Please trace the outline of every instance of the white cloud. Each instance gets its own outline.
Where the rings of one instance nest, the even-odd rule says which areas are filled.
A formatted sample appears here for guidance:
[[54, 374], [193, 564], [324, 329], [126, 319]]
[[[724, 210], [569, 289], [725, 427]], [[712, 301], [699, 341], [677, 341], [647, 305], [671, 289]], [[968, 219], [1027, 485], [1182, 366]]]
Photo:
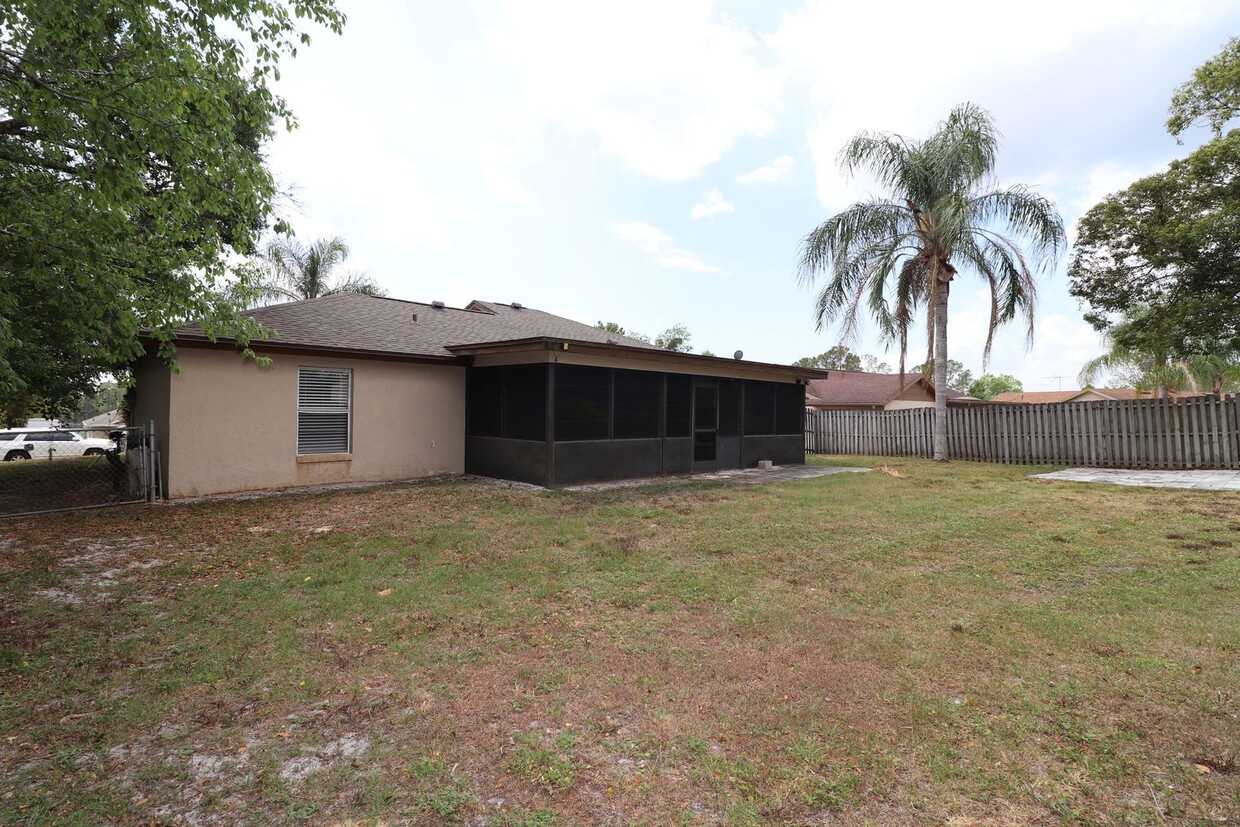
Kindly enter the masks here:
[[503, 20], [485, 32], [484, 48], [504, 64], [513, 85], [514, 112], [506, 116], [553, 124], [596, 141], [601, 155], [616, 157], [634, 171], [662, 180], [687, 180], [721, 157], [741, 136], [763, 136], [772, 130], [783, 86], [783, 70], [764, 66], [755, 55], [761, 45], [748, 31], [714, 10], [711, 0], [668, 3], [663, 0], [635, 0], [622, 4], [583, 3], [578, 0], [508, 0], [501, 5]]
[[487, 187], [491, 193], [523, 206], [531, 206], [537, 203], [537, 199], [517, 178], [512, 171], [513, 153], [510, 147], [494, 141], [485, 141], [479, 149], [478, 156], [482, 174]]
[[654, 264], [671, 269], [675, 269], [701, 273], [720, 273], [724, 272], [721, 268], [705, 263], [695, 255], [678, 247], [672, 238], [656, 227], [641, 221], [613, 222], [608, 227], [613, 236], [648, 255]]
[[703, 201], [694, 205], [690, 213], [690, 218], [695, 221], [714, 216], [726, 212], [732, 212], [735, 207], [734, 203], [724, 199], [720, 189], [716, 187], [704, 193]]
[[[389, 145], [377, 130], [351, 121], [342, 125], [319, 120], [313, 110], [303, 117], [303, 128], [293, 133], [281, 133], [273, 143], [272, 165], [280, 179], [292, 181], [306, 202], [300, 211], [344, 224], [345, 215], [353, 219], [353, 227], [363, 227], [370, 240], [377, 244], [442, 248], [452, 244], [452, 227], [459, 221], [477, 222], [482, 215], [470, 205], [427, 181], [427, 170], [411, 161], [408, 155]], [[345, 240], [359, 249], [365, 240], [351, 232]], [[365, 186], [360, 182], [382, 182], [382, 186]]]
[[[1080, 317], [1072, 317], [1059, 310], [1049, 310], [1037, 313], [1034, 341], [1031, 348], [1027, 347], [1023, 320], [1018, 319], [997, 330], [990, 363], [984, 371], [993, 374], [1010, 373], [1020, 380], [1026, 390], [1051, 390], [1076, 387], [1076, 376], [1084, 364], [1104, 351], [1105, 346], [1099, 333]], [[953, 298], [957, 299], [949, 316], [949, 355], [981, 376], [982, 358], [990, 308], [987, 288], [976, 279], [970, 278], [954, 283]]]
[[[1182, 7], [1153, 0], [1098, 0], [1086, 4], [1075, 0], [1050, 0], [1034, 5], [1005, 7], [1000, 15], [987, 0], [960, 0], [951, 10], [952, 41], [970, 44], [969, 48], [935, 50], [931, 70], [927, 70], [926, 32], [943, 30], [942, 7], [905, 0], [881, 4], [842, 4], [814, 0], [785, 16], [776, 31], [763, 37], [789, 72], [789, 84], [804, 87], [810, 102], [807, 142], [816, 173], [819, 202], [836, 210], [875, 190], [870, 180], [845, 181], [835, 163], [842, 145], [859, 131], [872, 129], [922, 137], [955, 106], [977, 94], [981, 77], [992, 83], [1014, 67], [1026, 72], [1031, 60], [1051, 61], [1086, 39], [1103, 31], [1166, 32], [1188, 28], [1212, 6], [1222, 6], [1213, 0], [1176, 17]], [[875, 51], [875, 38], [856, 34], [881, 32], [882, 50]], [[977, 101], [988, 106], [1014, 106], [1010, 100]]]
[[759, 167], [747, 173], [740, 175], [736, 178], [737, 182], [743, 184], [769, 184], [789, 179], [796, 162], [792, 156], [784, 155], [777, 158], [770, 164]]

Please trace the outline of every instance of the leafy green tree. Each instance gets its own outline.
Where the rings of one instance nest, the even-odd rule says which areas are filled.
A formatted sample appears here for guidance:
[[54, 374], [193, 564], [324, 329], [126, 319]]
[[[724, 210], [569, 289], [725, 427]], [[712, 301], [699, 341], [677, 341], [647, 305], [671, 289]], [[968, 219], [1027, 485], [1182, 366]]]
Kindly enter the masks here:
[[861, 169], [870, 171], [891, 195], [858, 203], [813, 229], [802, 242], [799, 271], [803, 283], [811, 284], [820, 273], [827, 276], [815, 302], [818, 326], [840, 319], [845, 337], [855, 333], [862, 311], [869, 311], [885, 340], [899, 344], [903, 372], [910, 329], [925, 311], [928, 315], [928, 359], [935, 362], [936, 409], [933, 446], [935, 460], [947, 460], [948, 302], [951, 283], [963, 269], [979, 275], [990, 287], [992, 300], [985, 350], [988, 358], [996, 327], [1022, 313], [1032, 336], [1036, 268], [1052, 265], [1065, 242], [1061, 217], [1051, 201], [1024, 187], [996, 188], [994, 172], [999, 136], [988, 113], [970, 103], [955, 108], [930, 137], [920, 140], [884, 133], [862, 133], [853, 138], [841, 151], [840, 162], [846, 175]]
[[[962, 393], [967, 393], [968, 389], [974, 380], [973, 373], [958, 361], [949, 359], [947, 363], [947, 388]], [[913, 367], [913, 371], [922, 373], [928, 377], [935, 375], [934, 360]]]
[[643, 334], [629, 330], [614, 322], [604, 322], [600, 321], [596, 323], [595, 327], [603, 331], [649, 343], [651, 338]]
[[1192, 355], [1240, 351], [1240, 130], [1222, 131], [1240, 112], [1240, 38], [1231, 38], [1220, 53], [1197, 69], [1192, 78], [1174, 92], [1166, 128], [1178, 138], [1192, 123], [1207, 122], [1216, 138], [1183, 159], [1172, 162], [1167, 171], [1142, 179], [1090, 209], [1078, 224], [1078, 240], [1069, 270], [1070, 292], [1089, 307], [1085, 317], [1097, 330], [1108, 331], [1138, 316], [1154, 328], [1145, 342], [1135, 342], [1131, 324], [1122, 331], [1123, 346], [1134, 352]]
[[276, 237], [268, 243], [256, 265], [263, 276], [254, 287], [262, 299], [294, 301], [344, 293], [385, 296], [386, 292], [375, 282], [364, 275], [340, 270], [350, 254], [347, 244], [340, 237], [322, 237], [308, 245], [289, 237]]
[[688, 353], [692, 351], [690, 342], [691, 335], [688, 329], [682, 324], [676, 324], [656, 336], [654, 342], [654, 346], [676, 352]]
[[862, 362], [861, 357], [854, 353], [847, 347], [843, 345], [838, 345], [833, 348], [816, 356], [801, 358], [794, 362], [795, 366], [801, 367], [834, 370], [841, 370], [858, 371], [862, 369]]
[[1149, 320], [1157, 317], [1164, 328], [1175, 331], [1169, 350], [1185, 353], [1240, 348], [1240, 130], [1234, 130], [1226, 136], [1203, 146], [1185, 159], [1173, 161], [1168, 170], [1142, 179], [1091, 208], [1079, 222], [1077, 240], [1068, 271], [1071, 294], [1089, 306], [1085, 318], [1097, 329], [1106, 331], [1124, 317], [1139, 311]]
[[651, 338], [635, 331], [629, 330], [614, 322], [604, 322], [600, 321], [596, 323], [595, 327], [601, 330], [618, 335], [649, 343]]
[[984, 374], [976, 379], [968, 386], [967, 395], [980, 399], [991, 399], [1001, 393], [1016, 392], [1024, 391], [1022, 382], [1009, 374]]
[[838, 345], [830, 350], [816, 356], [804, 357], [793, 362], [794, 366], [831, 370], [863, 371], [873, 373], [882, 373], [886, 374], [892, 372], [890, 365], [871, 354], [857, 355], [844, 345]]
[[887, 374], [892, 372], [891, 366], [877, 357], [869, 354], [865, 354], [861, 356], [862, 370], [873, 373], [882, 373]]
[[1194, 381], [1191, 372], [1175, 354], [1172, 335], [1166, 320], [1157, 309], [1143, 306], [1133, 310], [1126, 318], [1112, 326], [1104, 335], [1108, 351], [1084, 364], [1078, 375], [1078, 381], [1084, 386], [1095, 386], [1104, 377], [1110, 377], [1111, 382], [1131, 387], [1140, 392], [1153, 392], [1156, 397], [1165, 397], [1167, 390], [1183, 390], [1190, 387]]
[[232, 333], [244, 344], [257, 327], [237, 315], [249, 299], [244, 286], [233, 286], [226, 263], [231, 255], [251, 255], [264, 228], [271, 222], [276, 186], [260, 151], [278, 123], [292, 127], [292, 114], [270, 87], [282, 59], [310, 40], [301, 25], [321, 25], [339, 33], [345, 19], [329, 0], [235, 0], [224, 4], [193, 0], [171, 3], [136, 0], [0, 0], [0, 394], [7, 417], [66, 412], [93, 389], [103, 371], [120, 371], [142, 353], [138, 330], [150, 328], [164, 357], [172, 357], [171, 328], [185, 319], [202, 319], [209, 334]]
[[1184, 357], [1181, 361], [1193, 379], [1194, 389], [1216, 395], [1240, 392], [1240, 353], [1233, 351], [1220, 351], [1212, 353], [1195, 354]]
[[125, 389], [115, 382], [102, 382], [94, 393], [84, 398], [71, 419], [76, 422], [91, 418], [106, 412], [119, 409], [122, 404], [125, 393]]
[[1222, 137], [1223, 127], [1240, 113], [1240, 37], [1233, 37], [1224, 46], [1221, 52], [1196, 69], [1191, 79], [1176, 89], [1173, 95], [1166, 127], [1178, 140], [1190, 126], [1205, 121], [1216, 138]]

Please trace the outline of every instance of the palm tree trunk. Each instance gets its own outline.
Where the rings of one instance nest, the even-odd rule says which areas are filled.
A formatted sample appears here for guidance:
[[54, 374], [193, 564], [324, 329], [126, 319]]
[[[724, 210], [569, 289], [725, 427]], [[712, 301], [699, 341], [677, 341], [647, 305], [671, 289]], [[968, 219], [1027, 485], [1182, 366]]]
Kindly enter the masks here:
[[940, 281], [936, 300], [934, 321], [935, 327], [934, 379], [935, 397], [935, 410], [933, 440], [933, 460], [940, 462], [948, 461], [947, 418], [947, 385], [948, 355], [947, 342], [949, 281]]

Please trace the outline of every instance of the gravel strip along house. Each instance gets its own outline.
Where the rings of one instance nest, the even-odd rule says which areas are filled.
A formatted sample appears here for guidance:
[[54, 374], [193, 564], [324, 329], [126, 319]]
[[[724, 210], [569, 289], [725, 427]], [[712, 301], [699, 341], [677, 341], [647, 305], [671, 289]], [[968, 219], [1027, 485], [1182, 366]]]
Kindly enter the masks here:
[[554, 487], [600, 481], [749, 467], [767, 459], [779, 464], [804, 462], [805, 385], [826, 372], [773, 364], [678, 353], [514, 303], [472, 302], [463, 309], [360, 295], [336, 295], [246, 311], [275, 335], [250, 345], [268, 364], [243, 358], [232, 339], [211, 340], [197, 324], [176, 328], [178, 373], [152, 354], [135, 363], [134, 422], [156, 422], [164, 493], [169, 498], [347, 482], [401, 480], [434, 475], [472, 473]]

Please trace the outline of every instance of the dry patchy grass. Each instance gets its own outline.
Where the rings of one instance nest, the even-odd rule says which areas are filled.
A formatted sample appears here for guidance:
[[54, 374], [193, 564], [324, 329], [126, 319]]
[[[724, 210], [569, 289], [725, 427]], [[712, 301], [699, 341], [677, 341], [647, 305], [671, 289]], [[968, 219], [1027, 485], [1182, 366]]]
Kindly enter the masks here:
[[1051, 483], [1026, 479], [1030, 469], [885, 459], [893, 474], [840, 475], [768, 486], [662, 485], [588, 493], [536, 492], [463, 481], [43, 517], [0, 524], [0, 678], [0, 824], [470, 824], [516, 827], [586, 824], [1198, 824], [1240, 817], [1237, 721], [1240, 495]]

